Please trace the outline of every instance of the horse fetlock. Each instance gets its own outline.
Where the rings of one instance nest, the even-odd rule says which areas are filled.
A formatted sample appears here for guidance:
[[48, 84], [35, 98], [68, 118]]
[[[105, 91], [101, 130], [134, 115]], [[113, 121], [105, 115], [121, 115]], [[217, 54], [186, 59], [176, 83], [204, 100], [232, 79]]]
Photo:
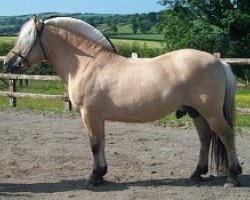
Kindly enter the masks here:
[[197, 166], [197, 167], [193, 173], [194, 174], [200, 175], [204, 175], [207, 174], [208, 170], [208, 166]]
[[233, 167], [230, 168], [229, 172], [229, 176], [236, 176], [242, 174], [242, 167], [238, 164], [237, 166]]
[[107, 166], [103, 166], [103, 167], [94, 168], [91, 176], [94, 178], [97, 178], [105, 176], [107, 174], [108, 168]]
[[195, 183], [202, 182], [203, 180], [204, 179], [200, 176], [202, 175], [196, 174], [192, 174], [189, 178], [190, 182]]
[[102, 177], [96, 177], [92, 175], [88, 177], [84, 184], [84, 186], [88, 187], [99, 186], [104, 182], [104, 178]]
[[205, 167], [199, 168], [201, 174], [203, 175], [207, 174], [208, 170], [208, 166], [203, 166]]
[[102, 167], [94, 168], [91, 175], [88, 178], [84, 184], [85, 186], [90, 187], [97, 186], [101, 185], [104, 181], [103, 175], [104, 176], [107, 172], [107, 166]]
[[200, 176], [203, 175], [207, 174], [208, 170], [208, 167], [207, 166], [201, 167], [202, 166], [197, 166], [197, 168], [195, 170], [191, 175], [189, 179], [191, 180], [189, 181], [195, 182], [199, 182], [203, 181], [203, 178]]

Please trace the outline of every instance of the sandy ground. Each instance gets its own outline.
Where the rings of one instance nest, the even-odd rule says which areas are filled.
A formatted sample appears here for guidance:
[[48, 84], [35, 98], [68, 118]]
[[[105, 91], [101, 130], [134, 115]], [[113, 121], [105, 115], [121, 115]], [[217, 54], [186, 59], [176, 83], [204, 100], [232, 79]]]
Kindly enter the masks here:
[[223, 188], [224, 177], [207, 178], [203, 183], [195, 184], [188, 181], [188, 177], [194, 169], [197, 163], [199, 146], [198, 137], [194, 129], [182, 129], [166, 127], [156, 127], [154, 123], [142, 124], [106, 123], [107, 145], [106, 149], [109, 172], [106, 176], [105, 184], [96, 188], [88, 189], [83, 186], [84, 180], [91, 173], [92, 159], [89, 142], [79, 116], [71, 114], [56, 114], [43, 112], [2, 109], [0, 115], [0, 199], [82, 199], [111, 199], [117, 200], [152, 199], [225, 199], [250, 199], [250, 134], [237, 134], [237, 146], [240, 161], [243, 165], [244, 174], [240, 177], [241, 187], [230, 189]]

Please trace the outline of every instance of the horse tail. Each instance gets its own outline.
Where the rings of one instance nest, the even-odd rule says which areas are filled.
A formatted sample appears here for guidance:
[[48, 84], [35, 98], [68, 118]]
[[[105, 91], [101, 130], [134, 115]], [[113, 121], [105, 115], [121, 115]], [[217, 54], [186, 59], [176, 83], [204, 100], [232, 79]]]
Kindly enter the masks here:
[[[235, 78], [232, 72], [230, 65], [222, 61], [223, 66], [226, 79], [226, 88], [223, 106], [223, 112], [225, 120], [226, 120], [233, 131], [234, 132], [235, 111], [235, 89], [236, 91], [235, 82]], [[214, 133], [212, 140], [212, 160], [214, 164], [217, 174], [224, 174], [228, 173], [229, 168], [229, 164], [228, 160], [227, 151], [224, 145], [219, 137], [215, 134]]]

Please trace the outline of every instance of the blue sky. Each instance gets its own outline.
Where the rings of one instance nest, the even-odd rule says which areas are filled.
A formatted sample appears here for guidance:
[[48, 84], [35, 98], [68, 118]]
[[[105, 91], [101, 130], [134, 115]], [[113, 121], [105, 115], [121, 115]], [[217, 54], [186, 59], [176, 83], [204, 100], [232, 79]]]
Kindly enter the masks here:
[[143, 13], [147, 13], [153, 11], [159, 11], [165, 8], [156, 3], [159, 0], [0, 0], [0, 16], [11, 16], [16, 15], [35, 14], [43, 12], [52, 12], [56, 11], [57, 12], [72, 13], [79, 12], [83, 13], [87, 12], [109, 14], [126, 14]]

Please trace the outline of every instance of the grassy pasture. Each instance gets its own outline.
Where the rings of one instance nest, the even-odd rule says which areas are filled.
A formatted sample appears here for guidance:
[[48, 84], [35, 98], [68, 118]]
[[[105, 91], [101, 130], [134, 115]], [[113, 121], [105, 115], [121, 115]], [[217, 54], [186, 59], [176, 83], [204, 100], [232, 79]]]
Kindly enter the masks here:
[[[147, 45], [147, 47], [152, 48], [163, 48], [164, 46], [163, 42], [159, 39], [160, 40], [154, 39], [160, 34], [140, 34], [133, 36], [133, 34], [132, 34], [125, 35], [121, 35], [117, 35], [117, 37], [111, 37], [111, 41], [113, 42], [115, 46], [120, 44], [123, 43], [129, 44], [138, 43], [139, 46]], [[0, 43], [13, 43], [16, 41], [17, 37], [13, 36], [0, 36]], [[126, 37], [124, 38], [122, 38], [122, 36]], [[148, 39], [148, 40], [145, 39], [149, 38]], [[159, 37], [161, 37], [160, 35]], [[151, 37], [151, 41], [150, 39]]]
[[[55, 95], [64, 94], [64, 87], [62, 82], [60, 81], [35, 81], [31, 80], [33, 81], [29, 81], [29, 86], [20, 88], [18, 80], [17, 83], [17, 91], [20, 92], [28, 93], [41, 94], [50, 94]], [[28, 109], [43, 110], [57, 112], [62, 112], [64, 109], [64, 102], [60, 100], [39, 99], [23, 98], [17, 98], [17, 108], [20, 109]], [[0, 107], [8, 107], [9, 105], [9, 98], [7, 97], [0, 97]], [[7, 87], [5, 83], [3, 83], [0, 79], [0, 90], [7, 90]]]
[[146, 46], [149, 48], [164, 48], [164, 44], [162, 42], [152, 41], [137, 40], [127, 39], [111, 39], [111, 40], [115, 47], [116, 46], [123, 44], [127, 44], [131, 46], [131, 45]]
[[124, 39], [129, 40], [127, 39], [134, 40], [141, 40], [152, 41], [156, 41], [163, 42], [164, 40], [164, 34], [153, 33], [147, 34], [143, 34], [140, 33], [136, 34], [121, 34], [111, 35], [110, 38], [115, 39]]
[[0, 36], [0, 43], [4, 42], [7, 43], [12, 43], [16, 41], [17, 39], [17, 37], [15, 36]]
[[[117, 29], [119, 30], [115, 33], [112, 32], [110, 26], [108, 24], [104, 23], [105, 24], [98, 24], [96, 28], [105, 34], [110, 34], [110, 33], [115, 35], [124, 34], [133, 34], [132, 25], [133, 24], [127, 23], [121, 23], [117, 24]], [[154, 26], [151, 26], [151, 28], [147, 33], [147, 34], [156, 33], [158, 32], [157, 26], [156, 25], [152, 25]], [[138, 30], [137, 33], [138, 34], [144, 34]]]
[[236, 99], [236, 103], [237, 107], [244, 108], [250, 108], [250, 90], [242, 89], [238, 89], [237, 92]]

